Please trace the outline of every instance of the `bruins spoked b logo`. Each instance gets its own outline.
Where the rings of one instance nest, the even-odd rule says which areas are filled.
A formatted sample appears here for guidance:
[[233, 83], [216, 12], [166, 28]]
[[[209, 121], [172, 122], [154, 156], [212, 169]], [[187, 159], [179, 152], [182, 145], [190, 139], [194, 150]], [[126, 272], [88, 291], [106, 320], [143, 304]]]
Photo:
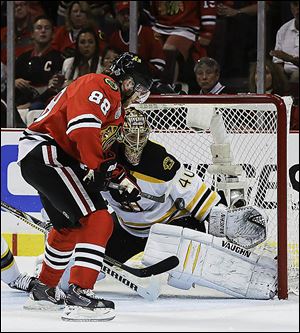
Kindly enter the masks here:
[[173, 159], [172, 160], [169, 156], [167, 157], [163, 160], [163, 166], [164, 170], [171, 170], [174, 164], [175, 163]]

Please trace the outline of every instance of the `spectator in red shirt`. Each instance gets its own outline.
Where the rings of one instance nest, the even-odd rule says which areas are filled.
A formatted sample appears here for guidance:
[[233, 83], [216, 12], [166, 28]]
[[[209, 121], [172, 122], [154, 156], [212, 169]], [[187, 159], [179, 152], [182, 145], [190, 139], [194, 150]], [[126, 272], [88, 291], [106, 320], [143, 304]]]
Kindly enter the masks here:
[[[93, 17], [98, 28], [106, 35], [111, 33], [116, 28], [115, 23], [113, 12], [113, 5], [114, 1], [87, 1], [90, 7]], [[58, 1], [57, 12], [57, 16], [56, 14], [57, 20], [57, 26], [61, 26], [65, 24], [65, 19], [67, 8], [72, 1]]]
[[[65, 57], [70, 57], [74, 56], [76, 39], [81, 29], [86, 28], [93, 28], [96, 32], [100, 33], [96, 27], [95, 23], [92, 17], [91, 9], [86, 1], [74, 1], [69, 4], [67, 9], [66, 16], [66, 20], [65, 25], [58, 28], [54, 36], [52, 44], [53, 48], [63, 53]], [[100, 53], [102, 50], [100, 44]]]
[[[32, 15], [30, 14], [30, 10], [29, 1], [14, 1], [15, 9], [15, 56], [16, 58], [22, 53], [29, 50], [33, 47], [33, 43], [31, 37]], [[7, 27], [3, 27], [1, 30], [1, 60], [5, 65], [7, 62]]]
[[[163, 45], [159, 39], [155, 37], [154, 33], [151, 27], [142, 25], [139, 22], [138, 31], [138, 47], [137, 53], [148, 65], [151, 72], [154, 78], [159, 79], [161, 74], [165, 67], [165, 57], [163, 49]], [[119, 25], [119, 29], [110, 35], [107, 42], [109, 48], [113, 48], [115, 50], [119, 53], [121, 53], [129, 51], [129, 28], [130, 24], [129, 19], [129, 1], [118, 1], [115, 5], [116, 19]], [[138, 13], [139, 16], [139, 10]]]

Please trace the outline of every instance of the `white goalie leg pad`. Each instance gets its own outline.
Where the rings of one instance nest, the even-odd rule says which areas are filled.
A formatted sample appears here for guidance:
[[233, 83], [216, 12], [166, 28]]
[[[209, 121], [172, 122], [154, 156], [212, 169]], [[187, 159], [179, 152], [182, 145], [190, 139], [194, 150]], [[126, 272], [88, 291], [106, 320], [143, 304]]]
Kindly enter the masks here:
[[212, 209], [209, 215], [208, 233], [214, 236], [221, 237], [225, 236], [231, 242], [248, 249], [253, 247], [263, 242], [266, 238], [268, 217], [262, 210], [255, 206], [245, 206], [238, 208], [233, 208], [229, 209], [222, 205], [220, 205], [212, 208]]
[[176, 255], [180, 262], [178, 266], [169, 272], [168, 284], [181, 289], [188, 289], [195, 284], [215, 289], [238, 298], [265, 299], [269, 299], [275, 296], [277, 289], [277, 269], [276, 260], [266, 257], [261, 257], [251, 251], [230, 242], [223, 238], [219, 238], [193, 230], [176, 226], [159, 224], [156, 224], [151, 227], [149, 237], [144, 252], [143, 263], [147, 265], [153, 264], [172, 255]]

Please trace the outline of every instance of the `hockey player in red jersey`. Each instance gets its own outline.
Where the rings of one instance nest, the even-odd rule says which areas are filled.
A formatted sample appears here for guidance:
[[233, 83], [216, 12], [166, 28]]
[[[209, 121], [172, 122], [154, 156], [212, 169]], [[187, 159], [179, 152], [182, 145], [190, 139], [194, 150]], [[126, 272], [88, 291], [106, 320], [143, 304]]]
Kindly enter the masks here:
[[[24, 309], [48, 309], [65, 308], [62, 319], [75, 321], [88, 320], [111, 320], [115, 317], [114, 303], [97, 297], [92, 291], [103, 260], [106, 244], [113, 230], [113, 222], [106, 205], [99, 191], [103, 190], [114, 174], [116, 163], [115, 154], [108, 149], [117, 138], [124, 119], [124, 108], [131, 104], [145, 101], [149, 95], [152, 80], [142, 60], [136, 55], [128, 52], [121, 55], [115, 60], [110, 68], [110, 75], [100, 74], [88, 74], [79, 78], [59, 93], [49, 104], [43, 113], [24, 132], [20, 139], [18, 160], [24, 179], [38, 191], [44, 207], [54, 227], [49, 234], [46, 242], [45, 257], [39, 279], [32, 291]], [[69, 291], [64, 295], [57, 285], [74, 251], [76, 255], [75, 263], [71, 270]]]
[[[213, 187], [196, 173], [186, 168], [183, 161], [178, 159], [163, 146], [149, 139], [151, 131], [146, 114], [134, 108], [128, 108], [126, 113], [122, 133], [122, 144], [115, 143], [112, 148], [117, 154], [118, 161], [127, 171], [132, 182], [126, 186], [131, 186], [135, 182], [142, 192], [135, 202], [130, 191], [124, 192], [125, 181], [121, 187], [116, 177], [109, 186], [109, 190], [101, 193], [111, 207], [115, 223], [114, 231], [107, 244], [106, 254], [121, 262], [125, 262], [132, 257], [143, 251], [142, 261], [147, 267], [167, 257], [165, 253], [177, 256], [182, 264], [169, 271], [168, 284], [179, 289], [190, 289], [193, 284], [206, 286], [239, 298], [269, 299], [275, 297], [277, 285], [276, 262], [271, 256], [257, 256], [254, 249], [266, 239], [267, 231], [268, 217], [262, 208], [247, 203], [245, 198]], [[67, 267], [61, 280], [61, 287], [66, 290], [69, 270]], [[234, 273], [235, 278], [228, 279], [228, 270]], [[99, 274], [99, 279], [103, 279], [103, 274]]]

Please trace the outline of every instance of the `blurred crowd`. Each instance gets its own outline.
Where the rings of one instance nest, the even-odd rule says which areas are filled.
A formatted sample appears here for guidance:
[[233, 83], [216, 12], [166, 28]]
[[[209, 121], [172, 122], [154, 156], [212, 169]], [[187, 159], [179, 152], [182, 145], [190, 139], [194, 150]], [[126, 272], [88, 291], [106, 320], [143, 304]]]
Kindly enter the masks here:
[[[257, 80], [257, 18], [258, 8], [257, 1], [138, 1], [138, 54], [147, 62], [154, 79], [151, 94], [222, 94], [255, 93]], [[55, 94], [78, 77], [91, 72], [98, 73], [105, 71], [118, 54], [129, 50], [129, 1], [14, 1], [15, 9], [15, 93], [17, 127], [27, 127]], [[266, 52], [265, 85], [266, 93], [276, 94], [281, 96], [292, 95], [294, 101], [290, 129], [299, 130], [299, 1], [265, 1], [266, 11]], [[5, 128], [6, 120], [7, 13], [6, 1], [1, 1], [1, 126]]]

